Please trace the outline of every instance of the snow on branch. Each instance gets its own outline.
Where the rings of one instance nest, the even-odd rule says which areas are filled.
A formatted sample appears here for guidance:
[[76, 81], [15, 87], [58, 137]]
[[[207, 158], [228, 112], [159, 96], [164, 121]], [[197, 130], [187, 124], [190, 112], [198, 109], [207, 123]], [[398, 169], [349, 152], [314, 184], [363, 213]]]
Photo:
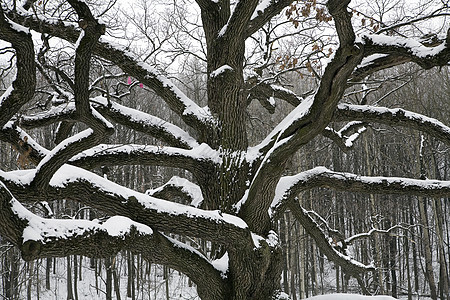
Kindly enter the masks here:
[[53, 124], [56, 122], [67, 120], [74, 120], [75, 116], [75, 102], [69, 102], [56, 106], [52, 106], [49, 110], [37, 113], [31, 115], [27, 115], [21, 116], [20, 121], [20, 126], [26, 129], [33, 129], [33, 128], [45, 126]]
[[366, 127], [363, 122], [354, 121], [348, 123], [342, 128], [338, 131], [336, 131], [330, 127], [326, 127], [322, 135], [334, 141], [343, 151], [347, 151], [353, 147], [353, 143], [359, 138], [360, 134], [366, 131]]
[[[208, 108], [201, 108], [195, 102], [190, 99], [166, 77], [146, 63], [139, 62], [123, 47], [119, 45], [114, 45], [107, 41], [101, 39], [95, 45], [92, 50], [93, 54], [115, 63], [119, 67], [126, 73], [129, 74], [151, 89], [166, 102], [171, 109], [183, 119], [185, 123], [192, 127], [200, 132], [204, 132], [211, 124], [213, 120]], [[55, 36], [73, 43], [77, 41], [80, 31], [73, 26], [62, 22], [58, 22], [21, 11], [16, 13], [8, 12], [9, 17], [21, 23], [25, 22], [32, 29], [38, 32], [45, 33]]]
[[[81, 254], [86, 256], [99, 258], [115, 256], [119, 251], [128, 250], [142, 254], [145, 258], [152, 262], [165, 264], [186, 274], [200, 287], [205, 295], [219, 295], [223, 292], [224, 286], [220, 271], [216, 269], [208, 259], [188, 246], [157, 232], [153, 231], [150, 227], [122, 216], [114, 216], [103, 222], [96, 220], [76, 220], [46, 219], [32, 213], [19, 203], [2, 183], [0, 183], [0, 221], [2, 225], [0, 229], [0, 234], [6, 238], [20, 249], [25, 260], [30, 260], [43, 257], [58, 257]], [[208, 284], [214, 284], [205, 289]]]
[[287, 204], [294, 217], [303, 227], [308, 234], [315, 240], [316, 244], [325, 255], [332, 261], [341, 267], [345, 273], [358, 279], [359, 274], [375, 270], [374, 266], [370, 265], [365, 265], [355, 260], [349, 256], [339, 251], [332, 245], [333, 241], [328, 238], [328, 237], [320, 227], [294, 199], [291, 199]]
[[363, 43], [377, 47], [380, 47], [377, 49], [388, 48], [402, 50], [412, 56], [419, 58], [423, 58], [432, 57], [437, 55], [442, 52], [446, 49], [446, 43], [441, 43], [440, 45], [433, 47], [428, 47], [424, 45], [415, 39], [411, 38], [407, 38], [398, 36], [393, 36], [374, 34], [362, 36]]
[[38, 143], [29, 135], [23, 130], [10, 121], [0, 130], [0, 140], [7, 142], [12, 145], [13, 148], [19, 152], [18, 162], [20, 166], [22, 166], [20, 162], [27, 164], [32, 164], [37, 165], [42, 158], [49, 153], [49, 150], [43, 147]]
[[283, 205], [283, 202], [291, 200], [296, 197], [298, 193], [312, 188], [321, 187], [352, 192], [357, 192], [379, 194], [396, 194], [411, 195], [431, 197], [447, 197], [450, 193], [450, 181], [430, 180], [424, 180], [396, 177], [376, 177], [362, 176], [350, 173], [332, 171], [324, 167], [317, 167], [293, 176], [286, 176], [281, 178], [278, 183], [273, 203], [272, 204], [272, 214], [277, 211], [277, 207]]
[[383, 229], [373, 228], [371, 229], [367, 232], [356, 234], [345, 239], [345, 243], [349, 244], [352, 243], [357, 240], [371, 237], [376, 234], [392, 234], [391, 232], [395, 230], [402, 230], [409, 231], [412, 227], [419, 226], [417, 225], [413, 225], [397, 224], [387, 229]]
[[396, 36], [389, 36], [380, 34], [364, 35], [359, 41], [363, 44], [365, 60], [363, 64], [359, 66], [354, 71], [350, 80], [356, 82], [375, 72], [409, 62], [413, 62], [425, 69], [428, 69], [437, 66], [443, 66], [447, 65], [450, 58], [450, 51], [448, 44], [449, 37], [444, 40], [439, 41], [437, 47], [435, 42], [430, 45], [421, 40]]
[[162, 186], [155, 189], [146, 190], [146, 194], [159, 198], [166, 199], [168, 200], [177, 197], [183, 198], [185, 203], [190, 203], [191, 206], [195, 207], [199, 207], [203, 201], [203, 197], [202, 192], [199, 186], [193, 183], [186, 179], [177, 176], [173, 176], [169, 181]]
[[271, 19], [275, 16], [282, 12], [284, 8], [290, 5], [294, 1], [290, 0], [274, 0], [276, 1], [268, 0], [262, 0], [256, 7], [251, 17], [251, 20], [246, 31], [246, 36], [250, 36], [258, 30], [263, 26]]
[[45, 190], [55, 172], [62, 166], [72, 157], [79, 152], [96, 144], [103, 138], [102, 135], [89, 128], [71, 137], [67, 138], [61, 142], [48, 153], [39, 163], [36, 168], [35, 176], [31, 185], [41, 191]]
[[170, 145], [187, 149], [191, 149], [199, 145], [193, 137], [179, 127], [171, 123], [157, 117], [129, 107], [124, 106], [113, 101], [109, 101], [104, 97], [96, 97], [91, 99], [91, 102], [97, 110], [111, 119], [118, 123], [129, 127], [133, 129], [153, 136], [162, 140]]
[[450, 127], [435, 119], [416, 113], [399, 108], [393, 109], [382, 107], [378, 107], [366, 105], [361, 105], [339, 104], [336, 111], [335, 118], [336, 121], [342, 121], [359, 120], [365, 122], [373, 122], [385, 124], [393, 126], [401, 126], [415, 129], [426, 133], [449, 145], [450, 145]]
[[[299, 105], [304, 99], [308, 94], [300, 96], [289, 90], [281, 86], [273, 84], [269, 84], [261, 81], [257, 83], [253, 86], [249, 87], [249, 93], [247, 103], [250, 104], [253, 99], [257, 99], [262, 105], [265, 108], [271, 113], [273, 113], [275, 108], [275, 103], [274, 98], [280, 99], [285, 101], [289, 103], [295, 107]], [[248, 86], [256, 78], [252, 78], [247, 81]]]
[[64, 165], [55, 173], [50, 182], [45, 195], [34, 189], [30, 184], [34, 177], [35, 170], [23, 170], [19, 172], [0, 172], [0, 180], [4, 182], [17, 199], [24, 202], [34, 201], [45, 201], [49, 199], [69, 199], [80, 202], [87, 206], [98, 209], [110, 215], [121, 215], [160, 231], [203, 238], [233, 247], [234, 246], [243, 245], [242, 239], [248, 237], [248, 243], [253, 244], [247, 225], [241, 218], [218, 211], [205, 210], [156, 198], [127, 188], [114, 183], [102, 177], [80, 168], [68, 165]]
[[206, 167], [215, 165], [219, 165], [222, 161], [217, 151], [211, 148], [204, 143], [190, 150], [171, 147], [131, 144], [121, 145], [101, 144], [77, 154], [71, 158], [70, 163], [71, 164], [91, 169], [103, 165], [130, 165], [134, 164], [149, 165], [158, 165], [183, 168], [193, 172], [199, 163]]

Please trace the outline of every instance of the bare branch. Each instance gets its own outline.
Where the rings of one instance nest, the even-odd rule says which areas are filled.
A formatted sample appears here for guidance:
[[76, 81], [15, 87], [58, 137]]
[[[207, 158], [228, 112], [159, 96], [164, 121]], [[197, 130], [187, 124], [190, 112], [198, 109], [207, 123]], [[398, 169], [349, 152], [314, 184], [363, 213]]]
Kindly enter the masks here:
[[381, 229], [373, 228], [367, 232], [363, 233], [356, 234], [352, 236], [345, 239], [345, 242], [348, 244], [352, 243], [357, 240], [371, 237], [376, 234], [391, 234], [391, 232], [398, 229], [408, 231], [414, 226], [418, 226], [416, 225], [410, 225], [406, 226], [403, 224], [398, 224], [396, 225], [391, 227], [387, 229]]

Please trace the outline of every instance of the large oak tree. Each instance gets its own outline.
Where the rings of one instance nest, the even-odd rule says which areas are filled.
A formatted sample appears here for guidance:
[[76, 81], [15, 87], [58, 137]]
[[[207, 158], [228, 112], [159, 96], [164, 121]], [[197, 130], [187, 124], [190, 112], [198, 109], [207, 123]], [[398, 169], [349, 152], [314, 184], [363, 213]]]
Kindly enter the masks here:
[[[126, 48], [102, 38], [109, 29], [101, 20], [103, 14], [87, 1], [68, 0], [68, 7], [62, 11], [63, 3], [57, 4], [28, 1], [21, 5], [15, 1], [0, 1], [0, 38], [13, 49], [16, 75], [10, 86], [0, 97], [0, 139], [14, 146], [20, 153], [20, 160], [34, 166], [21, 171], [0, 170], [0, 235], [19, 248], [25, 260], [74, 254], [107, 258], [123, 250], [135, 251], [150, 261], [167, 265], [184, 273], [195, 282], [201, 299], [270, 299], [280, 294], [282, 254], [274, 223], [281, 213], [289, 209], [328, 258], [341, 267], [347, 275], [357, 278], [362, 286], [361, 275], [375, 268], [355, 261], [330, 240], [331, 230], [324, 230], [299, 204], [296, 197], [302, 191], [317, 187], [323, 187], [356, 192], [404, 194], [432, 197], [444, 197], [450, 195], [450, 182], [435, 180], [362, 176], [338, 172], [319, 167], [291, 176], [282, 176], [290, 159], [301, 147], [322, 134], [345, 148], [350, 146], [355, 136], [350, 134], [372, 123], [414, 128], [450, 145], [450, 128], [438, 121], [406, 110], [340, 103], [346, 90], [373, 73], [412, 61], [424, 69], [447, 65], [450, 58], [450, 35], [432, 42], [396, 34], [399, 27], [446, 12], [438, 9], [431, 15], [388, 27], [356, 38], [348, 1], [331, 0], [326, 2], [326, 10], [314, 1], [271, 0], [263, 1], [196, 0], [203, 30], [207, 83], [207, 107], [201, 107], [185, 94], [154, 65], [138, 59]], [[246, 62], [248, 41], [288, 7], [290, 13], [303, 7], [303, 18], [309, 18], [310, 10], [316, 8], [317, 18], [334, 26], [333, 32], [338, 43], [322, 73], [317, 75], [318, 85], [312, 93], [304, 97], [280, 86], [262, 64], [249, 75]], [[91, 79], [93, 58], [108, 62], [122, 71], [122, 77], [131, 76], [162, 99], [167, 107], [183, 121], [185, 127], [177, 126], [150, 114], [122, 105], [103, 83], [115, 78], [113, 74], [104, 74], [100, 80]], [[184, 180], [174, 180], [152, 193], [141, 193], [116, 184], [92, 171], [99, 166], [152, 165], [181, 168], [191, 173], [195, 183]], [[112, 216], [107, 221], [62, 220], [39, 217], [25, 208], [24, 204], [70, 198]], [[273, 98], [290, 103], [293, 109], [268, 135], [254, 146], [250, 146], [247, 129], [249, 103], [256, 98], [269, 110], [273, 110]], [[120, 125], [161, 140], [164, 145], [114, 144], [107, 140]], [[48, 40], [58, 39], [74, 46], [74, 58], [62, 68], [47, 62], [44, 57], [52, 47], [58, 47]], [[36, 82], [37, 74], [45, 81], [51, 100], [42, 112], [28, 115], [22, 111], [42, 90]], [[53, 150], [44, 148], [25, 131], [58, 123]], [[172, 237], [189, 236], [210, 242], [216, 251], [208, 256]], [[335, 131], [328, 126], [335, 121], [350, 123], [342, 131]], [[202, 202], [191, 198], [197, 195], [189, 192], [192, 186], [201, 190]], [[192, 205], [173, 203], [175, 197], [183, 197]], [[301, 14], [291, 20], [293, 29], [303, 20]], [[42, 46], [37, 50], [36, 34], [42, 35]], [[73, 134], [75, 123], [86, 129]], [[311, 64], [306, 60], [306, 69], [311, 70]]]

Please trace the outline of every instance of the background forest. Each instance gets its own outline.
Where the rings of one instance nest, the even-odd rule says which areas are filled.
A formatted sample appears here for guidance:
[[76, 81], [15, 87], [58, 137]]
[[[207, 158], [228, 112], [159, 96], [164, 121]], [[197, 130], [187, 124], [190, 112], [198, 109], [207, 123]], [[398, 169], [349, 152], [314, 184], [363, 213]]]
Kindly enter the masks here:
[[[288, 209], [277, 216], [275, 227], [281, 241], [283, 263], [281, 287], [293, 299], [302, 299], [309, 296], [334, 292], [385, 294], [407, 299], [449, 299], [450, 239], [450, 197], [433, 198], [405, 195], [355, 193], [314, 187], [297, 195], [299, 203], [323, 230], [327, 231], [332, 243], [363, 264], [376, 266], [376, 270], [364, 276], [364, 291], [355, 278], [351, 278], [324, 255], [314, 241]], [[194, 285], [185, 275], [166, 266], [148, 262], [142, 255], [123, 250], [116, 256], [102, 259], [73, 255], [62, 258], [41, 258], [27, 263], [21, 259], [19, 250], [0, 237], [0, 299], [198, 299]], [[320, 166], [336, 171], [371, 176], [404, 177], [419, 179], [432, 178], [444, 181], [450, 180], [450, 149], [448, 144], [415, 129], [362, 122], [339, 122], [339, 116], [327, 127], [347, 138], [344, 142], [320, 135], [298, 150], [288, 163], [282, 176], [288, 176]], [[166, 28], [153, 22], [149, 3], [136, 2], [135, 9], [121, 9], [120, 17], [111, 10], [106, 15], [113, 29], [125, 33], [121, 38], [138, 43], [129, 43], [133, 54], [158, 63], [179, 89], [201, 106], [205, 105], [208, 75], [201, 47], [201, 35], [185, 5], [170, 6], [168, 11], [162, 10], [159, 17], [166, 18]], [[259, 35], [249, 42], [246, 66], [258, 73], [259, 62], [263, 56], [270, 74], [277, 74], [277, 82], [300, 95], [306, 95], [318, 87], [323, 61], [335, 51], [336, 41], [325, 34], [316, 39], [314, 31], [327, 32], [329, 25], [319, 12], [310, 23], [297, 21], [291, 10], [265, 26]], [[411, 63], [372, 74], [347, 89], [341, 102], [394, 108], [401, 107], [450, 124], [450, 73], [447, 66], [424, 70]], [[91, 68], [92, 94], [113, 98], [122, 105], [152, 114], [181, 127], [185, 126], [178, 115], [168, 108], [165, 102], [148, 88], [104, 59], [94, 57]], [[163, 186], [186, 184], [183, 192], [201, 199], [201, 191], [182, 180], [195, 181], [190, 173], [182, 168], [165, 167], [154, 165], [97, 166], [93, 172], [123, 186], [157, 197]], [[52, 95], [46, 92], [56, 81], [63, 89], [68, 87], [61, 74], [70, 73], [68, 66], [73, 59], [73, 47], [60, 41], [51, 51], [46, 45], [51, 37], [42, 35], [42, 46], [37, 58], [44, 69], [37, 76], [37, 95], [19, 112], [25, 116], [37, 114], [51, 106]], [[268, 102], [254, 101], [249, 105], [247, 131], [250, 147], [263, 139], [292, 109], [292, 104], [271, 97]], [[38, 201], [26, 206], [31, 212], [48, 218], [67, 219], [107, 219], [107, 214], [76, 201], [64, 199], [47, 202]], [[166, 145], [158, 139], [120, 124], [114, 124], [117, 130], [108, 138], [116, 144], [134, 144], [157, 145], [163, 149]], [[27, 157], [8, 143], [0, 141], [0, 169], [7, 171], [33, 168]], [[38, 128], [25, 118], [21, 126], [43, 147], [53, 150], [59, 127], [58, 123]], [[368, 18], [362, 13], [371, 11], [365, 5], [355, 17], [360, 28], [380, 26], [374, 20], [389, 16], [396, 10], [401, 11], [400, 2], [379, 1], [377, 17]], [[210, 256], [216, 251], [214, 244], [199, 238], [166, 234]], [[1, 61], [0, 94], [4, 92], [15, 76], [11, 61]], [[298, 35], [275, 30], [279, 24], [291, 27]], [[84, 124], [76, 124], [70, 129], [77, 133], [86, 128]], [[174, 189], [171, 200], [186, 204]], [[147, 21], [140, 23], [135, 20], [138, 15]], [[306, 47], [318, 51], [305, 54]], [[12, 50], [5, 46], [2, 55]], [[428, 30], [415, 33], [420, 36]]]

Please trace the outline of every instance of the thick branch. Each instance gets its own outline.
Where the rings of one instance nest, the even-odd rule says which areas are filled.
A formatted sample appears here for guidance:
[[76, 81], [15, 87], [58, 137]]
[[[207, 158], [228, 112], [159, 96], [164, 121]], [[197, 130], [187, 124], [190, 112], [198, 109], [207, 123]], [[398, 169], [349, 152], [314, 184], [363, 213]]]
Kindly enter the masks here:
[[[259, 8], [259, 6], [256, 8], [251, 20], [245, 33], [247, 37], [251, 36], [254, 33], [261, 28], [275, 16], [279, 14], [283, 9], [291, 4], [294, 0], [276, 0], [271, 2], [268, 6]], [[268, 5], [264, 1], [263, 4]]]
[[20, 248], [24, 260], [29, 260], [47, 257], [60, 257], [70, 255], [81, 255], [100, 258], [115, 256], [120, 251], [127, 250], [137, 252], [149, 261], [167, 265], [184, 273], [197, 284], [199, 294], [209, 298], [220, 299], [224, 298], [224, 282], [221, 275], [203, 255], [183, 244], [154, 231], [149, 227], [132, 221], [128, 218], [118, 216], [110, 218], [102, 224], [96, 222], [84, 220], [64, 220], [44, 219], [31, 213], [16, 200], [12, 196], [2, 184], [0, 190], [0, 208], [1, 235]]
[[324, 167], [316, 167], [316, 168], [291, 176], [281, 178], [277, 187], [275, 199], [273, 203], [273, 207], [277, 207], [285, 201], [289, 201], [293, 199], [301, 192], [312, 188], [323, 187], [344, 191], [375, 194], [392, 194], [409, 195], [429, 197], [447, 197], [450, 193], [450, 181], [428, 180], [420, 180], [407, 178], [391, 177], [374, 177], [362, 176], [350, 173], [331, 171]]
[[450, 58], [450, 50], [448, 47], [448, 41], [440, 41], [439, 46], [430, 46], [420, 41], [411, 38], [395, 37], [383, 35], [368, 35], [363, 37], [364, 49], [364, 56], [371, 58], [368, 62], [359, 67], [354, 71], [350, 80], [356, 82], [373, 73], [378, 71], [409, 62], [413, 62], [425, 69], [429, 69], [436, 66], [443, 66], [447, 65]]
[[[346, 4], [339, 1], [329, 1], [330, 12], [335, 20], [336, 27], [341, 43], [333, 59], [327, 66], [316, 94], [306, 99], [287, 116], [259, 146], [259, 151], [265, 155], [253, 181], [241, 210], [241, 214], [248, 221], [250, 226], [255, 225], [258, 229], [251, 229], [259, 233], [263, 224], [267, 224], [267, 212], [270, 206], [269, 200], [265, 202], [260, 201], [260, 186], [267, 187], [267, 192], [272, 194], [282, 173], [284, 165], [289, 157], [295, 153], [300, 146], [308, 142], [323, 131], [330, 122], [337, 105], [345, 90], [347, 80], [354, 69], [362, 59], [362, 52], [358, 46], [354, 44], [354, 33], [351, 24], [351, 17], [347, 10]], [[268, 194], [266, 199], [272, 199], [273, 195]]]
[[253, 13], [258, 3], [258, 0], [248, 0], [244, 1], [238, 1], [235, 6], [234, 10], [229, 19], [225, 29], [227, 29], [223, 33], [223, 37], [241, 37], [244, 33], [247, 28], [248, 24]]
[[450, 145], [450, 128], [438, 120], [416, 113], [405, 110], [399, 108], [393, 109], [363, 105], [339, 104], [335, 114], [335, 121], [342, 121], [359, 120], [365, 122], [371, 122], [384, 124], [394, 126], [400, 126], [419, 130], [432, 136], [449, 145]]
[[[112, 101], [108, 102], [106, 98], [101, 97], [97, 97], [90, 100], [94, 108], [110, 120], [128, 127], [133, 130], [147, 134], [156, 138], [172, 146], [184, 149], [191, 149], [199, 145], [193, 137], [179, 127], [159, 118], [135, 109], [124, 106]], [[75, 106], [71, 103], [66, 103], [52, 108], [48, 111], [28, 116], [23, 116], [20, 121], [21, 126], [28, 129], [50, 125], [59, 122], [68, 121], [69, 124], [76, 121]]]
[[216, 152], [210, 148], [205, 143], [191, 150], [187, 150], [169, 147], [159, 146], [152, 146], [131, 144], [127, 145], [115, 145], [101, 144], [75, 156], [70, 160], [70, 164], [89, 169], [102, 166], [127, 165], [155, 165], [180, 168], [185, 169], [194, 173], [197, 171], [205, 173], [219, 163], [215, 155]]
[[358, 277], [359, 274], [374, 270], [374, 267], [370, 265], [368, 266], [362, 264], [339, 252], [333, 248], [323, 231], [321, 230], [319, 225], [312, 219], [296, 201], [290, 200], [288, 203], [288, 207], [297, 221], [299, 221], [306, 231], [314, 240], [316, 244], [320, 249], [328, 258], [330, 260], [341, 267], [346, 274]]
[[55, 172], [71, 158], [76, 154], [98, 143], [103, 137], [97, 134], [90, 129], [88, 129], [67, 139], [66, 139], [59, 144], [40, 161], [36, 169], [36, 173], [32, 185], [33, 187], [40, 191], [44, 191]]
[[149, 190], [146, 191], [146, 194], [155, 197], [168, 200], [179, 198], [183, 200], [182, 203], [190, 205], [195, 207], [199, 207], [203, 201], [202, 191], [199, 186], [193, 183], [186, 179], [177, 176], [173, 176], [169, 181], [162, 186], [158, 188]]
[[16, 51], [16, 66], [17, 72], [16, 77], [11, 86], [7, 89], [5, 93], [0, 96], [0, 129], [19, 111], [19, 109], [33, 97], [36, 84], [36, 71], [34, 46], [30, 32], [25, 28], [9, 20], [4, 14], [2, 6], [0, 4], [0, 39], [9, 42]]
[[171, 123], [141, 111], [124, 106], [112, 101], [108, 103], [106, 99], [101, 97], [97, 97], [91, 100], [95, 108], [104, 115], [115, 122], [126, 126], [136, 131], [143, 132], [169, 144], [170, 146], [177, 147], [184, 149], [191, 149], [198, 146], [197, 141], [187, 132]]
[[253, 242], [250, 233], [245, 222], [240, 218], [217, 211], [208, 211], [159, 199], [125, 188], [95, 174], [73, 166], [65, 165], [55, 173], [45, 194], [41, 193], [30, 186], [26, 179], [32, 177], [27, 172], [27, 176], [14, 178], [14, 174], [0, 173], [0, 178], [16, 198], [23, 202], [47, 201], [51, 199], [69, 199], [80, 202], [87, 206], [97, 209], [111, 215], [121, 215], [160, 231], [202, 238], [225, 245], [230, 248], [237, 247], [253, 247]]

